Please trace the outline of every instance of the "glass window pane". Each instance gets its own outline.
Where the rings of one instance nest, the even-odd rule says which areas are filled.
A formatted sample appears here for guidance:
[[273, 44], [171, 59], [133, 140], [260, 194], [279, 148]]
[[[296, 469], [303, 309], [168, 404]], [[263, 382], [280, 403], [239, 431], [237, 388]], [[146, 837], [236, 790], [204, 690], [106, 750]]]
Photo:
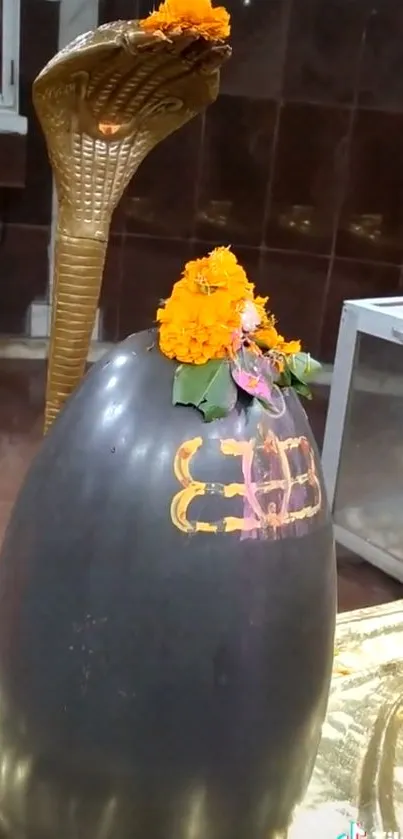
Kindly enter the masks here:
[[359, 352], [353, 377], [351, 401], [346, 423], [335, 501], [334, 515], [336, 523], [399, 559], [403, 559], [403, 347], [368, 335], [360, 335]]

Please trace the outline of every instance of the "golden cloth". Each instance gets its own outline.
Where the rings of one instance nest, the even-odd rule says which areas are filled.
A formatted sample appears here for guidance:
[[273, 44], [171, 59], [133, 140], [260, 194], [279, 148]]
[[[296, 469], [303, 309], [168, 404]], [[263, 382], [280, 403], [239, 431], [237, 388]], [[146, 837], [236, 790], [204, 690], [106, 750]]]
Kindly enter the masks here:
[[306, 797], [296, 813], [288, 839], [336, 839], [343, 834], [354, 839], [361, 834], [355, 824], [360, 823], [370, 836], [398, 839], [403, 833], [403, 600], [389, 605], [342, 614], [337, 618], [336, 651], [328, 711], [323, 729], [321, 744], [312, 779]]

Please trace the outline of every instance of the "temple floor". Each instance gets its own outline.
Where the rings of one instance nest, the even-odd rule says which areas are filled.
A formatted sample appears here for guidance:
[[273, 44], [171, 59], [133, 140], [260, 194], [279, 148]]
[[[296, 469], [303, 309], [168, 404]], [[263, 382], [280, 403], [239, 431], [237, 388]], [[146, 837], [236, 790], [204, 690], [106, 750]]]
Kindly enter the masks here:
[[[26, 472], [41, 440], [45, 382], [45, 361], [0, 359], [0, 538], [1, 542], [11, 509]], [[403, 586], [378, 570], [342, 549], [338, 553], [339, 612], [360, 609], [394, 601], [403, 598]], [[316, 392], [313, 402], [305, 404], [317, 442], [321, 447], [325, 423], [328, 391], [322, 388]]]

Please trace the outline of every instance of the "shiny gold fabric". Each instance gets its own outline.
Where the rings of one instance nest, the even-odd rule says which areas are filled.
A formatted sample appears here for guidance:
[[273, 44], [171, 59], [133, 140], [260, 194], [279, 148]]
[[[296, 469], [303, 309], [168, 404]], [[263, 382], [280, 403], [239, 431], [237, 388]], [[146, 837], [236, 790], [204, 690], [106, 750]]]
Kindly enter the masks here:
[[354, 823], [361, 823], [369, 836], [398, 838], [403, 832], [403, 600], [389, 605], [345, 614], [338, 617], [335, 663], [328, 712], [324, 726], [322, 740], [309, 790], [302, 805], [296, 813], [288, 839], [336, 839], [343, 834], [354, 839], [360, 835]]

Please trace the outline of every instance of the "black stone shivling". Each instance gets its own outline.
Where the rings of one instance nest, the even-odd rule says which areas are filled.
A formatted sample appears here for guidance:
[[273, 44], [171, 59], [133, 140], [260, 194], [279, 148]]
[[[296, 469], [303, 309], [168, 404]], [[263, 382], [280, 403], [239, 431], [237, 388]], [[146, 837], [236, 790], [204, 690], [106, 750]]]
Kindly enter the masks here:
[[5, 539], [0, 562], [0, 818], [6, 836], [17, 839], [265, 839], [286, 835], [294, 808], [304, 794], [313, 767], [326, 708], [333, 656], [336, 584], [333, 536], [317, 450], [304, 412], [293, 390], [283, 390], [283, 407], [276, 418], [256, 402], [240, 401], [229, 417], [206, 424], [196, 409], [171, 405], [174, 367], [153, 345], [154, 337], [147, 332], [130, 337], [94, 366], [61, 413], [43, 443], [18, 498]]

